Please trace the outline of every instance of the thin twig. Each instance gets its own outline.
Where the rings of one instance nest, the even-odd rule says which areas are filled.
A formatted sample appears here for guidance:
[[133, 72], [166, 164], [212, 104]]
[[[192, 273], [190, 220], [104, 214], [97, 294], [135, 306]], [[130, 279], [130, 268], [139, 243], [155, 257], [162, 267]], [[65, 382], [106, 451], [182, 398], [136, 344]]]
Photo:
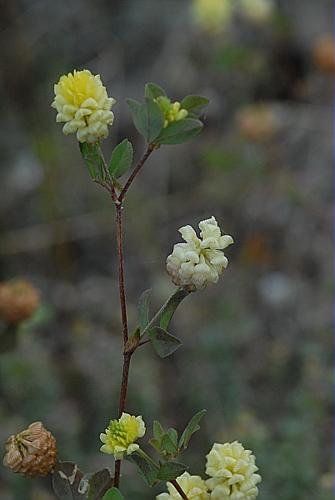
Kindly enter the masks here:
[[184, 500], [188, 500], [188, 498], [184, 491], [183, 491], [181, 487], [175, 479], [170, 481], [172, 485], [173, 485], [180, 495]]
[[149, 144], [145, 153], [141, 159], [139, 161], [135, 167], [130, 175], [119, 196], [118, 200], [121, 204], [126, 194], [134, 179], [148, 158], [155, 148], [152, 144]]
[[[116, 208], [116, 227], [117, 239], [118, 261], [119, 290], [121, 311], [123, 342], [123, 351], [128, 341], [128, 325], [127, 320], [126, 297], [125, 291], [124, 268], [123, 239], [122, 212], [123, 209], [121, 204], [115, 204]], [[120, 418], [125, 409], [128, 385], [129, 369], [130, 367], [131, 353], [124, 353], [123, 358], [123, 366], [121, 383], [119, 405], [119, 418]], [[115, 463], [114, 482], [115, 487], [119, 486], [121, 467], [121, 463], [118, 459]]]

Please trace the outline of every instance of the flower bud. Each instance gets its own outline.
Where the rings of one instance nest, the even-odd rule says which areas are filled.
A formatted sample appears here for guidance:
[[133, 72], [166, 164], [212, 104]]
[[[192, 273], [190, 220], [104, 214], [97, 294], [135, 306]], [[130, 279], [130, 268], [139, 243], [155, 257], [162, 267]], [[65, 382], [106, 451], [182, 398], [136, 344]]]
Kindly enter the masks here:
[[40, 302], [39, 293], [29, 282], [22, 280], [13, 281], [0, 283], [0, 318], [9, 324], [15, 325], [31, 317], [38, 307]]
[[123, 458], [124, 454], [130, 454], [139, 449], [139, 445], [134, 443], [139, 438], [143, 437], [146, 430], [144, 422], [141, 416], [135, 417], [123, 412], [119, 420], [111, 420], [108, 427], [105, 432], [100, 434], [100, 440], [104, 443], [100, 450], [104, 453], [113, 454], [116, 460], [119, 460]]
[[166, 128], [169, 124], [173, 122], [182, 120], [188, 116], [188, 110], [181, 108], [181, 103], [176, 100], [173, 104], [168, 97], [164, 96], [159, 97], [154, 100], [159, 106], [163, 112], [165, 120], [164, 123], [164, 128]]
[[37, 476], [44, 476], [50, 473], [53, 469], [55, 465], [57, 452], [55, 439], [51, 433], [45, 429], [41, 422], [34, 422], [26, 429], [16, 435], [11, 435], [7, 440], [5, 448], [6, 452], [3, 460], [3, 464], [15, 472], [34, 477]]
[[222, 234], [215, 217], [199, 222], [200, 234], [200, 239], [197, 235], [193, 228], [188, 225], [178, 229], [186, 243], [179, 243], [174, 245], [172, 254], [167, 257], [167, 271], [175, 285], [184, 287], [191, 291], [199, 290], [204, 288], [210, 283], [216, 283], [223, 271], [228, 266], [228, 260], [224, 254], [223, 250], [233, 242], [232, 236]]
[[65, 122], [63, 129], [63, 134], [68, 135], [75, 132], [79, 142], [84, 142], [93, 143], [108, 136], [108, 125], [112, 124], [115, 116], [111, 110], [112, 105], [116, 102], [115, 99], [108, 97], [106, 89], [101, 82], [100, 75], [93, 75], [89, 70], [75, 71], [61, 77], [59, 81], [54, 87], [55, 97], [51, 106], [57, 110], [56, 122]]

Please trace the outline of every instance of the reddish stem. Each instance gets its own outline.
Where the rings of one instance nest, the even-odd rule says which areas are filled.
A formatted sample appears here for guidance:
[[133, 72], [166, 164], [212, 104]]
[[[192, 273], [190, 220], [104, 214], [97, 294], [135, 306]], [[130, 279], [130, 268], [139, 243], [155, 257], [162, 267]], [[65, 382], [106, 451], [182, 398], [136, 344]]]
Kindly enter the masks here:
[[137, 164], [132, 172], [129, 177], [118, 198], [118, 200], [121, 204], [126, 194], [134, 179], [139, 172], [150, 155], [154, 150], [154, 146], [151, 144], [149, 144], [145, 153], [138, 163]]
[[184, 491], [183, 491], [181, 487], [176, 480], [170, 480], [171, 484], [173, 485], [180, 495], [184, 500], [188, 500], [188, 498]]

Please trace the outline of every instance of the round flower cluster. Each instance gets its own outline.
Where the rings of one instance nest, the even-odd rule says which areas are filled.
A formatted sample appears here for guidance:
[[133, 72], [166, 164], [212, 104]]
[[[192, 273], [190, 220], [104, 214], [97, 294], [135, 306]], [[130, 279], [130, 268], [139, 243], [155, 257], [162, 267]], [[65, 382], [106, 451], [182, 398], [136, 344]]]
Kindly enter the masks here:
[[173, 281], [177, 286], [187, 287], [190, 291], [199, 290], [205, 288], [208, 283], [216, 283], [220, 275], [228, 264], [228, 260], [222, 251], [231, 244], [233, 243], [233, 238], [228, 235], [222, 235], [215, 217], [199, 222], [200, 234], [200, 239], [197, 235], [193, 228], [189, 225], [180, 228], [179, 231], [186, 243], [179, 243], [174, 245], [172, 254], [167, 257], [167, 270]]
[[100, 440], [104, 443], [100, 450], [104, 453], [109, 454], [113, 454], [116, 460], [122, 459], [125, 454], [130, 454], [139, 449], [139, 445], [134, 443], [139, 438], [143, 437], [146, 430], [144, 422], [141, 416], [132, 416], [126, 413], [123, 413], [119, 420], [111, 420], [108, 427], [105, 432], [100, 434]]
[[[236, 441], [235, 442], [222, 444], [215, 443], [207, 456], [206, 473], [210, 478], [205, 481], [199, 476], [193, 476], [186, 472], [176, 479], [177, 482], [187, 497], [191, 500], [255, 500], [258, 494], [257, 484], [261, 481], [261, 476], [255, 473], [258, 469], [255, 463], [255, 457], [250, 450], [246, 450], [241, 444]], [[167, 483], [168, 493], [162, 493], [155, 498], [158, 500], [180, 500], [181, 496], [171, 483]]]
[[115, 99], [108, 97], [106, 89], [101, 82], [100, 75], [94, 75], [88, 70], [76, 71], [75, 69], [71, 74], [61, 76], [60, 80], [54, 87], [55, 97], [51, 106], [57, 110], [56, 122], [65, 122], [63, 128], [63, 132], [66, 136], [75, 132], [79, 142], [86, 142], [93, 143], [108, 136], [108, 125], [112, 124], [115, 116], [111, 110], [112, 105], [116, 102]]
[[34, 422], [28, 426], [28, 428], [16, 435], [11, 435], [6, 442], [6, 449], [3, 464], [15, 472], [34, 477], [37, 476], [44, 476], [50, 473], [55, 466], [57, 453], [56, 444], [55, 439], [51, 433], [45, 429], [41, 422]]
[[168, 97], [164, 96], [159, 97], [154, 100], [159, 106], [163, 112], [165, 120], [164, 123], [164, 128], [166, 128], [169, 124], [173, 122], [182, 120], [188, 116], [188, 110], [181, 108], [181, 103], [176, 100], [173, 104]]
[[261, 475], [254, 473], [259, 469], [255, 464], [255, 457], [250, 450], [246, 450], [239, 442], [221, 444], [215, 443], [207, 456], [206, 474], [212, 477], [205, 482], [211, 491], [211, 498], [218, 500], [240, 500], [244, 499], [248, 500], [252, 500], [256, 499], [258, 492], [257, 484], [261, 481]]

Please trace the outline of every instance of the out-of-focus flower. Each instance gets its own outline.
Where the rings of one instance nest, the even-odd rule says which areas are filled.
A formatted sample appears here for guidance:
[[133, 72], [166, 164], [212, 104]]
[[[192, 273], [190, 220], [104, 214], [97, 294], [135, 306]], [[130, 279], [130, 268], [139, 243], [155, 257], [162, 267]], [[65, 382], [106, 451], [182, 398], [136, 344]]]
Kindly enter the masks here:
[[163, 112], [165, 120], [164, 125], [165, 129], [169, 124], [173, 122], [182, 120], [188, 116], [188, 110], [181, 108], [181, 103], [177, 101], [172, 103], [168, 97], [164, 96], [159, 96], [155, 100]]
[[254, 104], [252, 105], [246, 106], [239, 110], [236, 117], [239, 130], [241, 135], [247, 139], [254, 142], [265, 142], [272, 138], [279, 128], [279, 120], [272, 108], [268, 105], [264, 104]]
[[9, 324], [15, 325], [31, 317], [38, 307], [40, 302], [39, 292], [28, 282], [23, 280], [14, 280], [11, 281], [0, 283], [0, 318]]
[[255, 472], [259, 469], [255, 464], [255, 457], [250, 450], [246, 450], [239, 442], [221, 444], [215, 443], [207, 456], [206, 474], [212, 477], [205, 482], [211, 491], [211, 498], [218, 500], [252, 500], [256, 499], [258, 492], [257, 484], [261, 481], [261, 476]]
[[273, 0], [239, 0], [240, 11], [243, 16], [252, 23], [257, 24], [263, 24], [267, 22], [271, 17], [273, 13], [274, 9], [274, 5]]
[[55, 97], [52, 105], [57, 111], [56, 122], [65, 122], [63, 128], [63, 132], [66, 136], [75, 132], [79, 142], [86, 142], [93, 143], [108, 136], [108, 125], [112, 124], [115, 116], [111, 110], [112, 105], [116, 102], [115, 99], [108, 97], [106, 89], [101, 82], [100, 75], [94, 75], [88, 70], [76, 71], [75, 69], [71, 74], [61, 76], [60, 80], [54, 87]]
[[326, 35], [317, 40], [313, 48], [313, 52], [314, 62], [317, 68], [322, 72], [331, 74], [335, 72], [335, 38], [331, 35]]
[[146, 428], [143, 420], [141, 416], [132, 416], [126, 413], [123, 413], [119, 420], [111, 420], [108, 427], [105, 432], [100, 434], [100, 440], [104, 443], [100, 450], [104, 453], [113, 454], [116, 460], [122, 459], [125, 454], [130, 454], [139, 449], [139, 445], [134, 443], [136, 440], [144, 436]]
[[[180, 486], [189, 500], [208, 500], [210, 497], [205, 481], [199, 476], [191, 475], [187, 472], [185, 472], [175, 480]], [[182, 498], [175, 488], [170, 482], [167, 483], [168, 493], [162, 493], [155, 498], [158, 500], [179, 500]]]
[[10, 436], [6, 443], [6, 449], [3, 464], [15, 472], [30, 476], [44, 476], [50, 473], [55, 466], [57, 453], [56, 445], [56, 441], [52, 434], [46, 430], [41, 422], [33, 422], [28, 428], [16, 435]]
[[228, 260], [222, 251], [227, 247], [233, 243], [233, 238], [228, 235], [222, 235], [216, 220], [212, 215], [212, 218], [199, 222], [200, 234], [200, 239], [197, 235], [193, 228], [189, 225], [180, 228], [179, 231], [186, 243], [179, 243], [174, 245], [172, 254], [167, 257], [167, 270], [173, 281], [177, 286], [187, 287], [190, 291], [199, 290], [205, 288], [208, 283], [216, 283], [220, 275], [228, 264]]
[[231, 18], [233, 13], [233, 5], [232, 0], [193, 0], [192, 8], [195, 21], [200, 28], [211, 34], [215, 34], [219, 33], [225, 29]]

